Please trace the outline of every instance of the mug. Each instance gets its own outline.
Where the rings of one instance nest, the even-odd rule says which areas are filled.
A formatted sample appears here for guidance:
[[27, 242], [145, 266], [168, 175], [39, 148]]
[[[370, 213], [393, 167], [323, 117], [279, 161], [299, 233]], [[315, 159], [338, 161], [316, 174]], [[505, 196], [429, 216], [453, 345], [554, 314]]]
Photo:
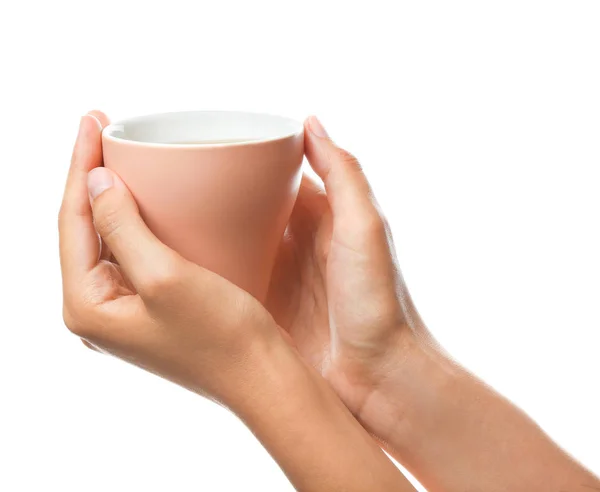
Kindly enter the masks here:
[[142, 217], [152, 232], [164, 243], [188, 259], [228, 279], [263, 302], [266, 295], [275, 258], [299, 189], [303, 156], [303, 127], [301, 123], [279, 116], [240, 112], [216, 111], [196, 111], [159, 114], [128, 119], [106, 126], [102, 135], [104, 165], [119, 175], [134, 196]]

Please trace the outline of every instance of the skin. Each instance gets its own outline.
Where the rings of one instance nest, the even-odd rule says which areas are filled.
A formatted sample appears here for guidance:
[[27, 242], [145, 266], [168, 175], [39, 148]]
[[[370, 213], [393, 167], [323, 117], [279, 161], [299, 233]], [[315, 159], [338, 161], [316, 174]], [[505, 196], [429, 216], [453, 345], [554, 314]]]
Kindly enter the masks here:
[[[92, 189], [98, 185], [101, 161], [98, 124], [84, 116], [61, 211], [61, 249], [67, 326], [89, 345], [118, 356], [228, 406], [245, 421], [300, 490], [413, 490], [391, 466], [356, 420], [431, 491], [600, 491], [600, 482], [553, 443], [527, 416], [451, 359], [434, 341], [413, 305], [397, 265], [391, 235], [357, 159], [334, 144], [314, 117], [306, 122], [305, 154], [325, 186], [305, 176], [275, 268], [266, 311], [252, 298], [219, 277], [189, 263], [158, 242], [145, 227], [125, 186], [113, 175], [113, 186], [92, 201], [90, 209], [85, 182], [88, 178]], [[93, 222], [106, 243], [101, 253]], [[93, 114], [105, 124], [105, 116]]]
[[133, 197], [117, 175], [102, 167], [101, 130], [109, 121], [101, 112], [92, 112], [82, 118], [59, 217], [61, 267], [63, 277], [64, 317], [67, 327], [89, 347], [118, 357], [226, 406], [243, 420], [280, 465], [296, 489], [302, 491], [410, 491], [414, 489], [313, 368], [304, 362], [269, 312], [255, 299], [223, 278], [186, 260], [160, 242], [143, 223]]
[[303, 357], [318, 370], [361, 424], [429, 490], [452, 492], [478, 491], [569, 492], [600, 490], [600, 481], [555, 445], [535, 423], [509, 402], [452, 360], [434, 340], [415, 309], [398, 267], [389, 229], [357, 160], [332, 142], [316, 118], [310, 117], [306, 125], [306, 156], [324, 184], [324, 190], [305, 176], [287, 235], [282, 243], [267, 305], [280, 325], [288, 331]]

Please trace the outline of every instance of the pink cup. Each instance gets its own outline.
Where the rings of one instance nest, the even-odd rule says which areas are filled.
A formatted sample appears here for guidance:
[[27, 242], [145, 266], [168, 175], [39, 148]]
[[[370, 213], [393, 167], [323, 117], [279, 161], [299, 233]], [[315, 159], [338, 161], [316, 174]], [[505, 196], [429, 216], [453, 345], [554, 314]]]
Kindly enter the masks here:
[[185, 257], [223, 276], [264, 302], [276, 253], [294, 204], [300, 183], [303, 154], [303, 128], [301, 123], [278, 116], [238, 112], [202, 111], [159, 114], [120, 121], [105, 128], [102, 135], [105, 166], [118, 174], [128, 186], [138, 203], [142, 217], [157, 237]]

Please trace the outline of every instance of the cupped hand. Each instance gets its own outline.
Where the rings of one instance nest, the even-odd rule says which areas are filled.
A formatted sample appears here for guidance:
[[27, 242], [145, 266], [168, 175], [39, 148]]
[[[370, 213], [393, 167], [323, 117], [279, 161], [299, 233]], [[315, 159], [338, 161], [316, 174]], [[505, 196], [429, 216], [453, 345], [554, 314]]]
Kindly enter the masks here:
[[312, 167], [323, 183], [324, 188], [305, 174], [273, 274], [267, 305], [277, 322], [288, 331], [302, 356], [324, 376], [355, 416], [360, 418], [365, 404], [372, 394], [400, 364], [418, 337], [425, 336], [425, 330], [411, 301], [398, 268], [390, 231], [359, 163], [351, 154], [336, 146], [315, 117], [310, 117], [305, 124], [305, 152]]
[[84, 340], [88, 346], [112, 354], [231, 407], [240, 399], [245, 397], [243, 389], [251, 390], [252, 371], [272, 348], [282, 341], [281, 333], [272, 317], [258, 301], [223, 278], [188, 261], [159, 241], [146, 226], [128, 189], [118, 176], [102, 166], [101, 129], [109, 122], [103, 113], [93, 112], [82, 118], [59, 217], [60, 246], [64, 299], [64, 319], [69, 329]]

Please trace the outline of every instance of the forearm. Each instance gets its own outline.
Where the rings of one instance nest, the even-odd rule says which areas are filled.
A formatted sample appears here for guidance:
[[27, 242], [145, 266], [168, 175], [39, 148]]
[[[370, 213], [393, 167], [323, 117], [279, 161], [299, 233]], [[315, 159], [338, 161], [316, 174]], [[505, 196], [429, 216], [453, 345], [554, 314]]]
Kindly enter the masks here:
[[422, 344], [417, 344], [417, 349], [403, 362], [401, 370], [392, 373], [384, 385], [373, 393], [361, 411], [361, 418], [371, 430], [388, 443], [389, 451], [432, 491], [458, 491], [472, 490], [524, 492], [536, 491], [555, 492], [570, 492], [600, 490], [600, 481], [568, 456], [528, 417], [513, 405], [437, 350]]
[[234, 410], [257, 437], [281, 467], [296, 489], [302, 491], [415, 491], [411, 485], [349, 412], [323, 380], [302, 362], [288, 346], [274, 348], [263, 358], [259, 368], [246, 384], [245, 394], [235, 404]]

